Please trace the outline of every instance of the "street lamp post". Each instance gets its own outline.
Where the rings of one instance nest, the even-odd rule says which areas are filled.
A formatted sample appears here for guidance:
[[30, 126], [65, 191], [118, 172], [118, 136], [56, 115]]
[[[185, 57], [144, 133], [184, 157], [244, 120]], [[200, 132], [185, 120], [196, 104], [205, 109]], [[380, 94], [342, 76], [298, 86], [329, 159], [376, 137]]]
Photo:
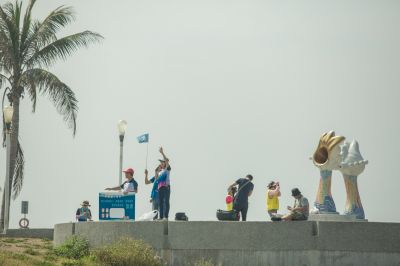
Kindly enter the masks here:
[[119, 183], [117, 184], [122, 184], [122, 173], [123, 155], [123, 144], [125, 132], [127, 126], [127, 122], [124, 120], [119, 120], [118, 123], [118, 128], [120, 144], [120, 152], [119, 171]]
[[4, 224], [3, 233], [5, 234], [7, 232], [9, 225], [9, 211], [10, 189], [10, 145], [11, 124], [13, 115], [13, 107], [11, 106], [7, 106], [3, 109], [3, 113], [6, 126], [6, 168], [5, 189], [5, 203]]

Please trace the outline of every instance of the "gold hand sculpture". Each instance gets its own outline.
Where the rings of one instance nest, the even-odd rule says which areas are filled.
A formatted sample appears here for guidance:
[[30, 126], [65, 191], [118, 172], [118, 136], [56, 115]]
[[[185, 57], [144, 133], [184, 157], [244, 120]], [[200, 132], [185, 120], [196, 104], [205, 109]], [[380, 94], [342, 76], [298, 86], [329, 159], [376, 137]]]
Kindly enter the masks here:
[[321, 137], [317, 148], [313, 156], [313, 161], [314, 165], [320, 169], [320, 180], [316, 198], [314, 205], [317, 210], [317, 213], [337, 213], [336, 208], [331, 192], [331, 186], [332, 170], [336, 170], [340, 168], [340, 165], [342, 160], [340, 154], [341, 150], [340, 145], [346, 138], [342, 136], [335, 136], [335, 131], [329, 131], [331, 132], [324, 133]]

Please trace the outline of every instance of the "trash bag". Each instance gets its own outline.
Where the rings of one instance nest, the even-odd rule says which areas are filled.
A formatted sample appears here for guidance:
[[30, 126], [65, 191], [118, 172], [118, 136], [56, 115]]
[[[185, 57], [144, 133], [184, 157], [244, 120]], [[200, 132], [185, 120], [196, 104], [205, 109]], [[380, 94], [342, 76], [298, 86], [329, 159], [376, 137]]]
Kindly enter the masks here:
[[138, 221], [151, 221], [157, 216], [158, 212], [157, 210], [153, 210], [153, 211], [146, 213], [141, 216], [136, 220]]

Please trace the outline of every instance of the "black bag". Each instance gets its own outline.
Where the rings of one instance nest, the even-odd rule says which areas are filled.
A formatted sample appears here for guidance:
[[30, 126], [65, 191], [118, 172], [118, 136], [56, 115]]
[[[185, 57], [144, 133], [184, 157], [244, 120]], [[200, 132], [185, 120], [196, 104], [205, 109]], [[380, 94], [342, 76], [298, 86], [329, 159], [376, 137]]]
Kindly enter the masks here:
[[184, 212], [178, 212], [177, 214], [176, 212], [175, 219], [177, 221], [188, 221], [188, 218]]
[[238, 221], [239, 219], [239, 214], [236, 210], [228, 211], [218, 209], [216, 213], [217, 219], [221, 221]]

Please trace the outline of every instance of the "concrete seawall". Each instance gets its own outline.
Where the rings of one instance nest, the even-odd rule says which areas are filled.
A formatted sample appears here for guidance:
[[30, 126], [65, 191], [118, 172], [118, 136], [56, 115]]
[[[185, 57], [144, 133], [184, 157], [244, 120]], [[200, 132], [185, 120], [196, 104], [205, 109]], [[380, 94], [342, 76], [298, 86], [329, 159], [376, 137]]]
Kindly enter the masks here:
[[0, 234], [0, 237], [5, 237], [24, 238], [45, 238], [51, 240], [53, 240], [53, 229], [45, 228], [39, 229], [41, 228], [35, 228], [31, 229], [8, 229], [6, 234]]
[[217, 264], [228, 265], [400, 265], [400, 224], [391, 223], [325, 222], [308, 221], [287, 223], [255, 222], [136, 222], [122, 221], [120, 222], [104, 222], [70, 223], [56, 225], [54, 232], [54, 242], [57, 246], [73, 234], [84, 236], [89, 240], [91, 246], [95, 247], [109, 244], [124, 236], [129, 236], [142, 239], [154, 247], [169, 265], [190, 265], [202, 258], [210, 259]]

